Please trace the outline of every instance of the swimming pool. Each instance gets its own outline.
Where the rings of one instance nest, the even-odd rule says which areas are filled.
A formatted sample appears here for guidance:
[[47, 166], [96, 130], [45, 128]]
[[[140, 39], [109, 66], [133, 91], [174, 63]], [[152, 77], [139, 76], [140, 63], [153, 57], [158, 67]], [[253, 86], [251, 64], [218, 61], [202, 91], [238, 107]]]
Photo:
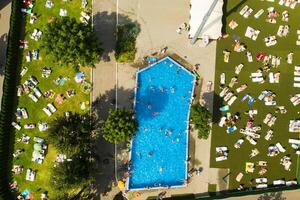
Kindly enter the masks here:
[[138, 72], [137, 75], [137, 86], [135, 98], [135, 105], [136, 117], [139, 126], [135, 137], [132, 141], [131, 150], [131, 164], [130, 177], [127, 183], [127, 189], [132, 190], [161, 187], [179, 187], [185, 185], [185, 181], [187, 177], [188, 139], [188, 123], [190, 104], [194, 88], [195, 77], [188, 71], [169, 57], [166, 57], [161, 60]]

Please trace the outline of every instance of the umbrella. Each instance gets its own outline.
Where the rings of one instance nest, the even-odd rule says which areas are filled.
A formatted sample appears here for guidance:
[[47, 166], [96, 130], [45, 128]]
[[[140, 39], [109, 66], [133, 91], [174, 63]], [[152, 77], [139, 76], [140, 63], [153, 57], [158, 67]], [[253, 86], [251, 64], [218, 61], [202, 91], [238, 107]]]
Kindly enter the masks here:
[[80, 72], [78, 73], [77, 73], [75, 77], [75, 81], [78, 83], [82, 82], [84, 80], [85, 76], [84, 72]]
[[122, 181], [118, 181], [118, 186], [120, 190], [121, 188], [121, 190], [125, 188], [125, 183]]

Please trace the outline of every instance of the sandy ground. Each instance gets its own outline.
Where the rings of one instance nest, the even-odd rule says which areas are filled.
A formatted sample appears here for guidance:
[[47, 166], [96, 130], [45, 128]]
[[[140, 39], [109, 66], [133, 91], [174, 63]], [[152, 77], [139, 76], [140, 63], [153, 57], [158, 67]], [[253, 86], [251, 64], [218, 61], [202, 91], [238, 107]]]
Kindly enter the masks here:
[[6, 53], [7, 37], [9, 29], [9, 21], [10, 17], [11, 7], [10, 1], [6, 0], [4, 0], [0, 2], [0, 100], [1, 102], [2, 94], [2, 86], [4, 77], [3, 72], [4, 74], [4, 67], [3, 67], [5, 63]]

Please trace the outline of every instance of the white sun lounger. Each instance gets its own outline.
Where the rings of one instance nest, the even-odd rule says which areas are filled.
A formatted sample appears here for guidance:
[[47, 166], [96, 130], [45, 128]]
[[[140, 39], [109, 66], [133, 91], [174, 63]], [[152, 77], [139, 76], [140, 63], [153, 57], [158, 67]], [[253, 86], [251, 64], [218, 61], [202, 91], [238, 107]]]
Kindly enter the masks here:
[[228, 102], [227, 104], [230, 106], [232, 105], [237, 98], [237, 96], [235, 96], [231, 97], [231, 98]]
[[15, 122], [10, 123], [12, 124], [12, 126], [18, 130], [21, 130], [21, 126], [17, 123]]
[[216, 147], [216, 152], [221, 153], [225, 151], [228, 151], [228, 148], [224, 146], [222, 147]]
[[252, 82], [260, 82], [264, 81], [264, 78], [262, 77], [254, 77], [256, 78], [252, 78]]
[[227, 102], [234, 94], [232, 92], [229, 92], [229, 94], [228, 92], [224, 98], [224, 102], [225, 100]]
[[50, 117], [52, 114], [48, 108], [43, 108], [43, 111]]
[[300, 71], [300, 66], [296, 65], [294, 68], [295, 71]]
[[286, 186], [298, 185], [296, 184], [298, 184], [297, 181], [286, 181]]
[[293, 86], [299, 88], [300, 87], [300, 83], [294, 83]]
[[300, 144], [300, 140], [298, 139], [289, 139], [289, 143], [294, 144], [298, 144], [299, 145]]
[[283, 180], [274, 180], [273, 183], [273, 185], [284, 185], [285, 183], [285, 181]]
[[278, 149], [280, 152], [284, 153], [286, 151], [284, 147], [279, 143], [275, 143], [277, 144], [275, 145]]
[[239, 13], [239, 14], [243, 16], [249, 8], [248, 4], [247, 6], [246, 4]]
[[227, 160], [227, 156], [218, 156], [220, 157], [216, 157], [216, 160], [217, 162]]
[[267, 178], [257, 178], [255, 179], [256, 183], [260, 184], [263, 183], [267, 183]]
[[47, 106], [49, 110], [53, 113], [56, 112], [57, 109], [56, 109], [52, 103], [48, 103]]
[[28, 96], [35, 102], [39, 101], [38, 100], [38, 99], [34, 94], [30, 93]]
[[251, 78], [256, 77], [262, 77], [262, 73], [260, 72], [254, 72], [256, 73], [251, 73]]
[[300, 71], [294, 71], [294, 76], [300, 76]]
[[220, 83], [221, 85], [225, 85], [226, 78], [225, 73], [222, 73], [220, 76]]
[[273, 72], [270, 72], [269, 75], [269, 83], [274, 83], [275, 81]]
[[300, 82], [300, 77], [296, 77], [298, 76], [294, 77], [294, 81]]
[[261, 8], [254, 16], [254, 18], [258, 19], [264, 12], [263, 8], [262, 10]]
[[252, 53], [248, 51], [247, 50], [247, 54], [246, 52], [248, 62], [253, 62], [253, 60]]
[[279, 5], [283, 5], [285, 2], [285, 0], [280, 0], [279, 3]]
[[224, 116], [223, 116], [220, 121], [219, 124], [220, 127], [223, 127], [226, 121], [226, 117]]
[[220, 92], [219, 96], [222, 98], [226, 95], [229, 90], [229, 89], [230, 88], [227, 87], [223, 88], [224, 89]]
[[235, 74], [237, 74], [238, 75], [241, 71], [244, 66], [245, 65], [241, 63], [240, 65], [239, 63], [239, 65], [235, 67]]
[[38, 89], [37, 87], [33, 89], [33, 91], [38, 98], [42, 96], [41, 91], [40, 92], [39, 87]]
[[256, 188], [259, 189], [263, 188], [267, 188], [269, 186], [266, 184], [260, 184], [256, 185]]
[[248, 18], [251, 14], [253, 11], [252, 7], [251, 9], [250, 7], [245, 13], [243, 16], [244, 18]]

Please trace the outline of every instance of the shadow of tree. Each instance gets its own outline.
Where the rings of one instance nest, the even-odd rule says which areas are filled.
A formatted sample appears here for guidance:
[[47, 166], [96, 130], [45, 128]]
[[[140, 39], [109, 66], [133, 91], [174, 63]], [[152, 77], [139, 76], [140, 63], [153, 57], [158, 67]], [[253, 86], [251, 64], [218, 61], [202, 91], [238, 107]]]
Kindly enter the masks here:
[[[116, 12], [109, 13], [106, 11], [104, 12], [100, 12], [94, 13], [93, 21], [94, 27], [94, 31], [97, 36], [101, 42], [102, 43], [102, 47], [104, 50], [102, 57], [102, 61], [106, 62], [110, 61], [110, 54], [114, 52], [115, 51], [116, 41], [116, 19], [117, 15]], [[118, 14], [118, 21], [119, 25], [128, 24], [135, 24], [137, 28], [141, 26], [136, 22], [138, 21], [134, 21], [127, 16], [120, 14]]]
[[3, 76], [4, 74], [5, 65], [6, 57], [6, 52], [7, 42], [8, 36], [6, 33], [4, 34], [0, 37], [0, 76]]
[[[102, 95], [97, 97], [93, 103], [92, 101], [92, 113], [94, 117], [98, 124], [96, 124], [96, 128], [100, 130], [100, 135], [99, 139], [97, 143], [95, 152], [98, 158], [96, 165], [97, 172], [96, 170], [93, 174], [95, 181], [95, 186], [97, 191], [96, 193], [96, 197], [100, 197], [101, 194], [105, 195], [107, 192], [111, 191], [113, 185], [116, 184], [115, 173], [115, 161], [114, 163], [115, 155], [115, 148], [114, 144], [108, 143], [110, 142], [105, 141], [101, 135], [101, 127], [103, 123], [108, 116], [109, 110], [115, 108], [116, 104], [116, 89], [113, 89], [106, 92]], [[132, 101], [127, 100], [132, 97], [134, 91], [129, 89], [125, 89], [121, 87], [122, 88], [117, 88], [118, 100], [120, 98], [128, 105], [122, 106], [124, 108], [128, 108], [132, 107]]]
[[281, 191], [279, 192], [274, 192], [261, 194], [258, 198], [258, 200], [284, 200], [287, 198], [282, 196], [283, 193]]

